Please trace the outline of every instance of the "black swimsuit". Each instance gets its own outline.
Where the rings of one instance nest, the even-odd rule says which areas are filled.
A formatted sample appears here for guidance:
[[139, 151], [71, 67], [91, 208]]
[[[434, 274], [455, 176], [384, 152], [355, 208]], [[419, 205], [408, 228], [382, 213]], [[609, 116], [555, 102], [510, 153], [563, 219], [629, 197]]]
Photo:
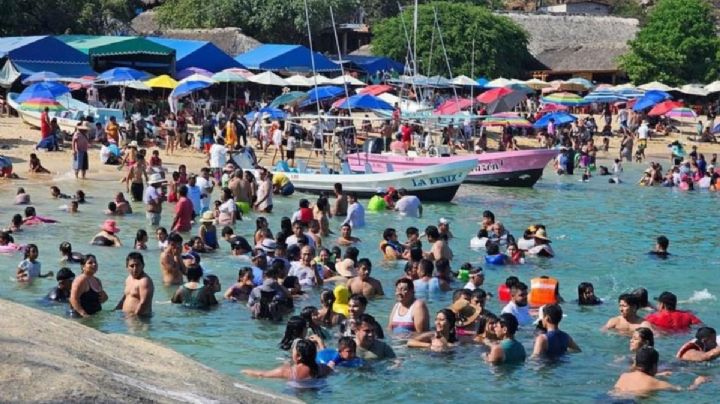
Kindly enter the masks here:
[[81, 307], [89, 314], [91, 315], [101, 311], [100, 294], [94, 290], [90, 287], [87, 291], [81, 294], [79, 298]]

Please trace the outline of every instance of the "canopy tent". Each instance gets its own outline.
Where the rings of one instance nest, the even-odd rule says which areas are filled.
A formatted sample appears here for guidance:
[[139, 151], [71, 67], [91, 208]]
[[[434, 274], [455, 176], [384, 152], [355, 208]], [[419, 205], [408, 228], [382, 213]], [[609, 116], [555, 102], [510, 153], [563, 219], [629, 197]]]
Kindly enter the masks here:
[[313, 56], [309, 48], [299, 45], [275, 44], [265, 44], [235, 57], [235, 61], [249, 69], [256, 70], [291, 72], [313, 72], [313, 67], [312, 62], [314, 59], [314, 67], [316, 72], [340, 72], [340, 66], [316, 51]]
[[146, 39], [171, 49], [175, 50], [176, 56], [175, 69], [178, 71], [191, 67], [199, 67], [211, 72], [216, 73], [229, 68], [240, 68], [244, 67], [234, 59], [216, 46], [212, 42], [191, 40], [154, 37], [146, 37]]
[[292, 86], [301, 87], [310, 87], [314, 85], [313, 80], [304, 76], [300, 75], [294, 75], [285, 79], [288, 85]]
[[387, 57], [379, 56], [345, 55], [342, 59], [350, 63], [350, 69], [355, 68], [355, 70], [359, 70], [369, 75], [374, 75], [380, 72], [389, 72], [394, 71], [400, 73], [405, 70], [405, 65]]
[[25, 37], [12, 37], [0, 38], [0, 60], [11, 60], [14, 69], [24, 77], [42, 71], [50, 71], [64, 77], [80, 77], [86, 75], [94, 75], [95, 73], [90, 66], [87, 55], [67, 45], [54, 37], [46, 36], [29, 36]]
[[562, 125], [571, 123], [577, 121], [577, 117], [568, 113], [563, 111], [559, 111], [545, 115], [535, 122], [533, 125], [534, 128], [546, 128], [552, 119], [556, 125]]
[[315, 75], [309, 78], [309, 79], [313, 87], [315, 84], [320, 85], [334, 85], [333, 80], [327, 77], [320, 74]]
[[334, 78], [330, 80], [330, 84], [339, 85], [343, 85], [346, 83], [347, 85], [360, 86], [364, 86], [367, 84], [363, 82], [352, 76], [348, 74], [343, 75], [345, 76], [339, 76]]
[[704, 88], [709, 94], [711, 93], [715, 93], [720, 92], [720, 81], [715, 81], [705, 86]]
[[679, 92], [687, 95], [691, 95], [703, 97], [707, 96], [710, 93], [706, 89], [699, 85], [686, 84], [676, 90]]
[[66, 44], [89, 56], [91, 65], [98, 71], [103, 71], [115, 67], [129, 67], [157, 73], [172, 73], [175, 69], [175, 50], [144, 38], [135, 36], [103, 36], [81, 35], [61, 35], [56, 37]]

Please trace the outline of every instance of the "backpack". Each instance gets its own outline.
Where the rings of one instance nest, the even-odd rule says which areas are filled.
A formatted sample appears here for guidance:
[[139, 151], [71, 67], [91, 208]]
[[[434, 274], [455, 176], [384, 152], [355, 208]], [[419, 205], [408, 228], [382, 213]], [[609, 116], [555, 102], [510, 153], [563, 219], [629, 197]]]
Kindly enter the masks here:
[[277, 293], [273, 291], [262, 291], [260, 300], [252, 305], [250, 309], [252, 318], [255, 319], [263, 319], [273, 321], [279, 321], [282, 319], [281, 308], [280, 310], [281, 301]]

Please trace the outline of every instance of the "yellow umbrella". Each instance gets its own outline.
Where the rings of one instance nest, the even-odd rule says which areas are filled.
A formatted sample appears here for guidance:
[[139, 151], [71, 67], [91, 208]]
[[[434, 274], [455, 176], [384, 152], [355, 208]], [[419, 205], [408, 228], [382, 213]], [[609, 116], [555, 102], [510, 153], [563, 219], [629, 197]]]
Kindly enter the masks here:
[[145, 81], [145, 84], [153, 88], [160, 88], [173, 89], [178, 86], [178, 82], [171, 77], [167, 75], [161, 75]]

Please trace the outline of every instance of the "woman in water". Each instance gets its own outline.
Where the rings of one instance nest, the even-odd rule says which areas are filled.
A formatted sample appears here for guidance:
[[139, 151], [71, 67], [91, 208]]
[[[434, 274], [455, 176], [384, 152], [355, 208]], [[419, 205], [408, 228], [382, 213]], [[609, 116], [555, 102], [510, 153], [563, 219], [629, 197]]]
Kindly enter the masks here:
[[164, 250], [167, 246], [168, 242], [168, 233], [166, 228], [162, 227], [158, 227], [156, 230], [156, 238], [158, 242], [158, 247], [160, 250]]
[[653, 331], [649, 328], [645, 327], [638, 327], [632, 334], [631, 338], [629, 342], [629, 348], [631, 352], [636, 352], [640, 349], [646, 347], [654, 347], [654, 335]]
[[594, 288], [593, 284], [588, 282], [583, 282], [578, 285], [578, 304], [582, 306], [586, 306], [599, 305], [603, 303], [601, 299], [600, 299], [595, 295]]
[[323, 290], [320, 295], [321, 308], [318, 312], [318, 317], [322, 325], [326, 327], [333, 327], [343, 322], [345, 318], [342, 314], [334, 312], [332, 308], [335, 301], [335, 296], [333, 291], [327, 290]]
[[202, 268], [198, 266], [192, 266], [187, 268], [187, 282], [179, 287], [170, 301], [176, 304], [182, 304], [184, 307], [194, 309], [207, 309], [211, 306], [217, 304], [215, 297], [212, 290], [201, 283], [203, 272]]
[[480, 315], [477, 322], [478, 324], [478, 333], [475, 337], [474, 340], [476, 343], [488, 345], [498, 342], [498, 338], [494, 331], [495, 325], [500, 319], [494, 314], [487, 311]]
[[107, 219], [101, 227], [101, 231], [94, 236], [91, 241], [91, 244], [96, 246], [117, 247], [121, 247], [122, 245], [121, 241], [116, 235], [120, 230], [117, 226], [115, 220]]
[[137, 250], [147, 250], [148, 235], [146, 230], [142, 229], [139, 229], [136, 234], [136, 236], [134, 242], [134, 248]]
[[87, 317], [101, 311], [101, 304], [107, 301], [108, 297], [103, 288], [101, 281], [94, 276], [98, 270], [98, 265], [96, 257], [91, 254], [87, 254], [82, 261], [82, 273], [74, 279], [71, 287], [70, 298], [69, 300], [73, 314], [83, 317]]
[[260, 244], [264, 238], [264, 234], [265, 230], [269, 230], [269, 225], [265, 217], [260, 216], [256, 220], [256, 229], [254, 235], [255, 245], [260, 245]]
[[403, 334], [424, 332], [429, 330], [429, 316], [427, 307], [424, 301], [416, 299], [413, 282], [405, 278], [401, 278], [396, 281], [395, 286], [396, 286], [395, 293], [397, 302], [390, 313], [388, 327], [394, 334]]
[[217, 229], [214, 223], [215, 219], [213, 213], [210, 211], [208, 211], [203, 213], [201, 220], [201, 225], [198, 231], [198, 236], [202, 239], [206, 249], [214, 250], [219, 248], [218, 240], [217, 235]]
[[292, 363], [283, 365], [273, 370], [266, 371], [247, 369], [243, 370], [244, 374], [254, 377], [287, 379], [289, 381], [305, 381], [317, 379], [324, 377], [331, 371], [325, 365], [318, 365], [316, 361], [317, 351], [316, 344], [308, 339], [297, 339], [292, 345]]
[[[307, 335], [308, 325], [306, 320], [299, 316], [292, 316], [288, 320], [283, 338], [278, 345], [280, 349], [287, 351], [291, 350], [294, 342], [299, 339], [305, 339]], [[321, 349], [325, 348], [321, 336], [315, 335], [308, 338], [310, 340]]]
[[248, 267], [244, 267], [239, 270], [238, 275], [237, 282], [226, 291], [224, 296], [226, 300], [237, 301], [247, 301], [251, 292], [254, 287], [253, 280], [253, 275], [252, 268]]
[[407, 346], [413, 348], [429, 348], [435, 351], [442, 351], [454, 345], [458, 342], [455, 329], [456, 319], [455, 313], [449, 309], [442, 309], [436, 313], [435, 326], [436, 330], [422, 333], [409, 340]]

